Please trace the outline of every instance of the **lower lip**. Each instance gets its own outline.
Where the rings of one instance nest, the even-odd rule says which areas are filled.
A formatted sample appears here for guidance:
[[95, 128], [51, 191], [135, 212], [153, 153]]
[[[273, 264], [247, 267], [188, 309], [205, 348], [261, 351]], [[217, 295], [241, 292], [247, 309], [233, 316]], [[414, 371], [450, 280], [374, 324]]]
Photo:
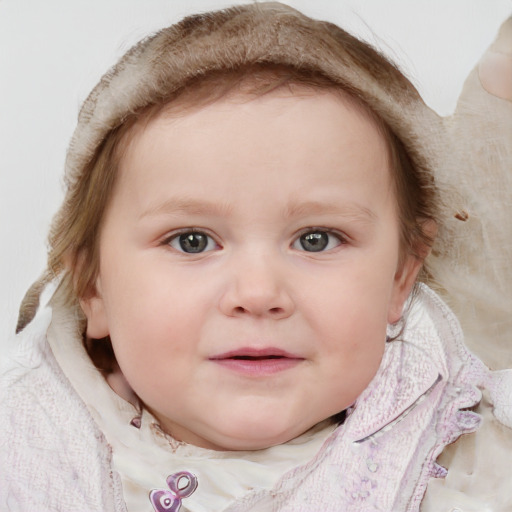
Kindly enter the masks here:
[[227, 358], [225, 359], [213, 359], [212, 361], [222, 367], [238, 373], [249, 376], [263, 376], [276, 374], [293, 368], [305, 360], [298, 358], [280, 358], [258, 359], [241, 359]]

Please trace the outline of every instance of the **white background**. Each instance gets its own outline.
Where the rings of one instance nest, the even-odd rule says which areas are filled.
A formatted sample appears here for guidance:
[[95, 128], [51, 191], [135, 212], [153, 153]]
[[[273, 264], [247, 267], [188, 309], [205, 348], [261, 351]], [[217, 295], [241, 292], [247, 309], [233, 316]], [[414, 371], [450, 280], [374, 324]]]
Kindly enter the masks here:
[[[187, 14], [229, 6], [234, 2], [214, 0], [0, 0], [0, 323], [0, 354], [8, 333], [13, 332], [19, 303], [25, 291], [45, 268], [46, 236], [51, 218], [62, 198], [62, 174], [66, 147], [71, 135], [80, 104], [103, 73], [135, 42], [148, 33], [178, 20]], [[451, 114], [465, 78], [494, 38], [502, 21], [512, 14], [512, 0], [288, 0], [288, 4], [314, 17], [327, 19], [368, 40], [396, 60], [417, 86], [428, 104], [443, 115]]]

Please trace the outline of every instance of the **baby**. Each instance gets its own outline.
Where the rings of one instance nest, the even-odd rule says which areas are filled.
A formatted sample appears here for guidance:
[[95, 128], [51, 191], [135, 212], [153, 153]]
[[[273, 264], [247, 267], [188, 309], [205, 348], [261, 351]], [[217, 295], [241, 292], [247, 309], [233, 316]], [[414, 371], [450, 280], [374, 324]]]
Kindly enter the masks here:
[[50, 232], [49, 271], [28, 294], [21, 311], [16, 361], [5, 375], [0, 435], [4, 473], [0, 491], [2, 510], [201, 511], [418, 511], [430, 478], [447, 474], [435, 461], [445, 446], [478, 427], [479, 416], [467, 409], [477, 404], [489, 375], [484, 365], [464, 348], [456, 318], [432, 290], [417, 282], [439, 226], [437, 194], [428, 151], [418, 140], [436, 128], [436, 121], [405, 77], [376, 51], [331, 24], [314, 21], [283, 5], [264, 2], [189, 18], [139, 43], [102, 79], [83, 106], [67, 159], [67, 195]]

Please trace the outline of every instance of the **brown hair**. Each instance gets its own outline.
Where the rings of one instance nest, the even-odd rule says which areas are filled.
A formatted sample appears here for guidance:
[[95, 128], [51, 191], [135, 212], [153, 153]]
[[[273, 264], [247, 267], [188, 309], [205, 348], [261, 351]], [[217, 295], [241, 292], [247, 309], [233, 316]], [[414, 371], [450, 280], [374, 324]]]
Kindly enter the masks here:
[[[432, 242], [422, 228], [422, 221], [436, 217], [436, 197], [433, 179], [425, 158], [418, 150], [418, 131], [404, 122], [405, 112], [414, 121], [425, 108], [416, 90], [398, 69], [374, 49], [332, 24], [313, 20], [284, 5], [273, 2], [236, 7], [208, 14], [189, 17], [143, 41], [130, 50], [96, 87], [84, 104], [68, 154], [66, 169], [66, 197], [53, 222], [49, 238], [48, 274], [44, 279], [63, 274], [62, 285], [70, 302], [85, 297], [92, 291], [99, 268], [99, 234], [104, 213], [114, 188], [119, 161], [135, 125], [147, 122], [163, 109], [173, 105], [197, 107], [217, 99], [234, 90], [249, 95], [260, 95], [279, 87], [306, 87], [312, 89], [337, 90], [347, 94], [370, 115], [387, 141], [402, 225], [402, 245], [417, 256], [420, 248]], [[29, 293], [19, 316], [25, 324], [33, 314], [34, 302]]]

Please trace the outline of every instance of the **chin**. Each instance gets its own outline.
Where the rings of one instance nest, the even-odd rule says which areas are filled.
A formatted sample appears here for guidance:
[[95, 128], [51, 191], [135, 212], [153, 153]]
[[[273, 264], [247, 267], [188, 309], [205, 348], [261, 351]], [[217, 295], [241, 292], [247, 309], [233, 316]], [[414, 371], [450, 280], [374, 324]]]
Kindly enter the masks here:
[[224, 441], [220, 441], [218, 445], [215, 443], [209, 444], [208, 448], [220, 451], [256, 451], [265, 449], [277, 445], [285, 443], [293, 438], [290, 439], [286, 438], [283, 440], [257, 439], [249, 439], [245, 438], [243, 439], [227, 439]]
[[230, 445], [229, 447], [225, 447], [224, 450], [235, 451], [253, 451], [262, 450], [281, 444], [283, 444], [292, 439], [285, 438], [281, 439], [251, 439], [235, 440], [229, 443]]
[[222, 434], [215, 439], [210, 439], [210, 448], [225, 451], [253, 451], [266, 449], [276, 445], [283, 444], [299, 436], [311, 428], [312, 425], [299, 430], [295, 429], [279, 429], [274, 425], [253, 425], [245, 425], [245, 428], [240, 428], [235, 431], [231, 430]]

